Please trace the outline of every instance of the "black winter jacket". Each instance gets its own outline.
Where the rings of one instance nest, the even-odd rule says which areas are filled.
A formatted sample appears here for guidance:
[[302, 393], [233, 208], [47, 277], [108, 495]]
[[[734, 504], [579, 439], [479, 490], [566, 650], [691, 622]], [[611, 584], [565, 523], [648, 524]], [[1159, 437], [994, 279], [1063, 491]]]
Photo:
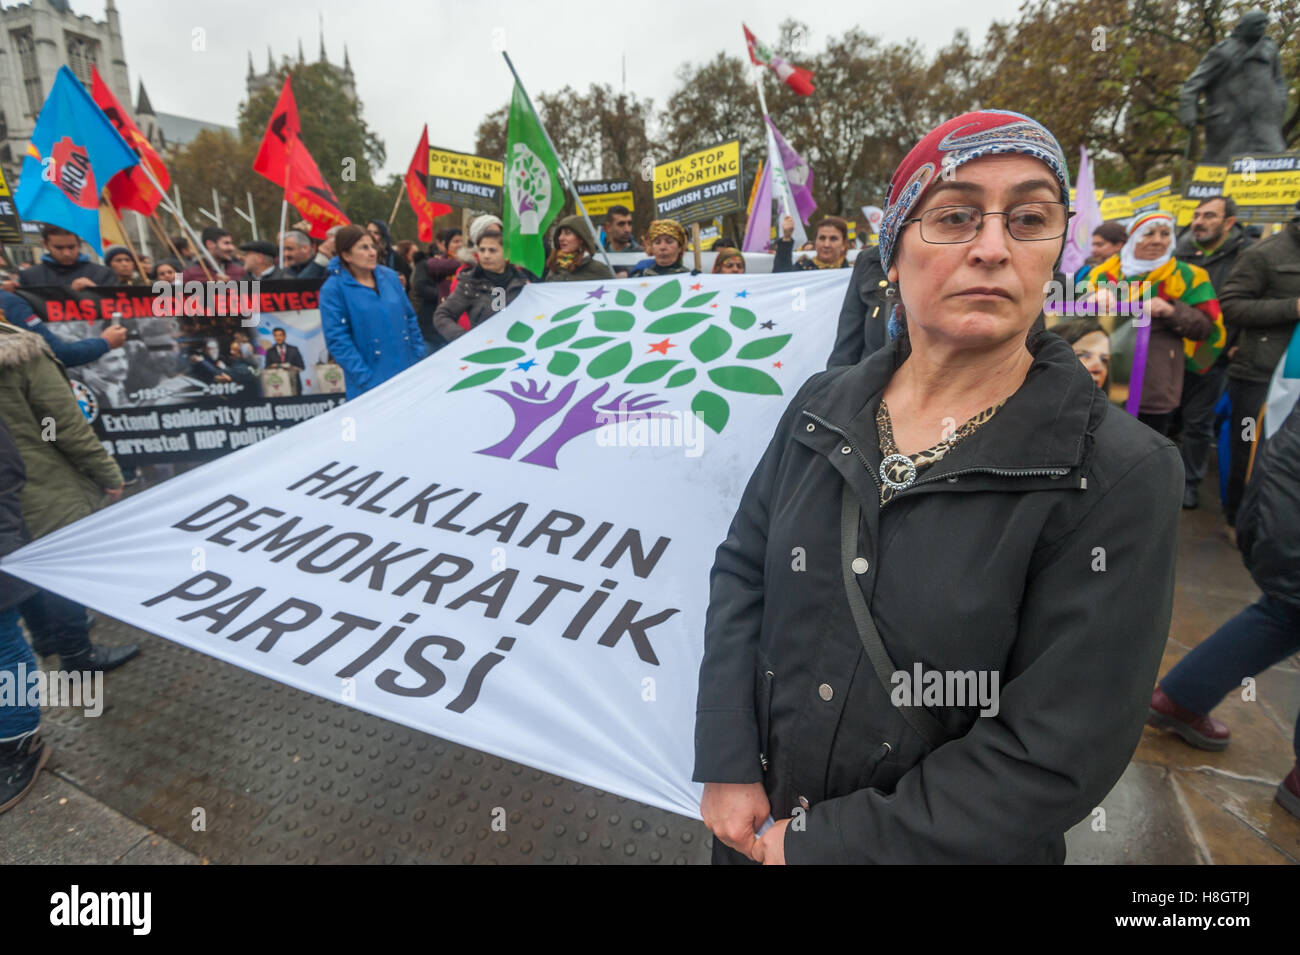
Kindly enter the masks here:
[[91, 262], [85, 254], [81, 254], [73, 264], [66, 266], [59, 263], [46, 253], [39, 262], [18, 273], [19, 285], [26, 287], [38, 287], [53, 286], [70, 287], [73, 281], [82, 277], [89, 277], [96, 286], [118, 286], [117, 274], [107, 266]]
[[1258, 454], [1237, 517], [1237, 539], [1248, 569], [1260, 589], [1271, 598], [1289, 605], [1300, 613], [1300, 403], [1297, 403], [1283, 424]]
[[[1178, 260], [1197, 265], [1206, 270], [1216, 296], [1221, 294], [1240, 253], [1254, 242], [1239, 224], [1235, 224], [1222, 243], [1209, 254], [1205, 254], [1196, 243], [1190, 229], [1182, 237], [1177, 244], [1174, 255]], [[1216, 364], [1224, 366], [1228, 364], [1227, 352], [1236, 342], [1240, 329], [1234, 326], [1227, 328], [1227, 337], [1223, 350], [1216, 360]]]
[[1228, 366], [1228, 377], [1235, 379], [1261, 383], [1270, 381], [1277, 364], [1286, 350], [1300, 315], [1297, 304], [1300, 294], [1300, 220], [1292, 220], [1284, 230], [1258, 242], [1241, 252], [1229, 277], [1218, 296], [1229, 336], [1238, 331], [1235, 341], [1237, 351]]
[[859, 250], [839, 317], [836, 341], [827, 364], [827, 369], [842, 365], [852, 365], [885, 346], [888, 340], [887, 328], [893, 302], [898, 300], [888, 298], [884, 293], [889, 284], [886, 273], [880, 263], [878, 247], [869, 247]]
[[507, 262], [506, 267], [507, 275], [501, 293], [480, 264], [460, 273], [454, 291], [438, 305], [433, 315], [434, 330], [448, 342], [466, 333], [459, 323], [459, 317], [468, 312], [471, 329], [492, 317], [512, 302], [534, 276], [526, 270]]
[[[903, 337], [854, 366], [833, 369], [811, 378], [794, 398], [750, 481], [713, 568], [696, 718], [696, 782], [763, 783], [778, 821], [806, 804], [802, 829], [787, 827], [784, 849], [789, 863], [1061, 862], [1065, 854], [1063, 833], [1097, 806], [1123, 772], [1140, 737], [1171, 617], [1183, 467], [1173, 444], [1106, 401], [1063, 339], [1041, 332], [1026, 342], [1035, 360], [1023, 385], [992, 418], [882, 508], [879, 504], [879, 448], [874, 418], [882, 391], [908, 351]], [[861, 591], [893, 663], [900, 671], [987, 671], [1000, 677], [997, 714], [979, 717], [979, 706], [931, 707], [948, 740], [933, 750], [909, 725], [865, 655], [849, 605], [849, 585]], [[842, 554], [841, 493], [846, 483], [862, 509], [855, 538]]]

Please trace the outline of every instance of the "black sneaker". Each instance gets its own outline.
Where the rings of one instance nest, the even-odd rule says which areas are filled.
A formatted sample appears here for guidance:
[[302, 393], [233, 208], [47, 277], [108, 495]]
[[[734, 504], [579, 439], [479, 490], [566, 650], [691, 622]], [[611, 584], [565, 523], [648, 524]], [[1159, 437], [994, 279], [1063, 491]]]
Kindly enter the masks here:
[[33, 786], [40, 770], [49, 758], [49, 748], [43, 744], [39, 727], [31, 733], [11, 742], [0, 742], [0, 814], [10, 809], [23, 799]]
[[139, 645], [129, 645], [118, 647], [110, 647], [97, 645], [78, 653], [60, 657], [60, 669], [68, 671], [109, 671], [121, 666], [138, 655], [140, 651]]

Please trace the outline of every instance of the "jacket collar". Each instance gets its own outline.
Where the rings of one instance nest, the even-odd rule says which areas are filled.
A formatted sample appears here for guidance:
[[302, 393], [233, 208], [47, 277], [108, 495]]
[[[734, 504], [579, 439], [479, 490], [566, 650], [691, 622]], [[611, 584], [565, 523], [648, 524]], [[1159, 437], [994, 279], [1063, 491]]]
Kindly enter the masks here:
[[74, 263], [70, 265], [63, 265], [56, 260], [47, 252], [42, 255], [42, 263], [57, 269], [71, 269], [82, 264], [89, 263], [90, 259], [85, 253], [80, 253]]
[[[927, 477], [970, 468], [1022, 471], [1050, 468], [1073, 468], [1082, 465], [1089, 433], [1105, 411], [1106, 400], [1064, 339], [1046, 330], [1030, 337], [1025, 344], [1035, 358], [1023, 384], [993, 417], [926, 471]], [[802, 410], [820, 418], [854, 442], [876, 468], [881, 458], [874, 418], [886, 384], [910, 352], [906, 341], [902, 336], [834, 379], [828, 389], [812, 397]]]

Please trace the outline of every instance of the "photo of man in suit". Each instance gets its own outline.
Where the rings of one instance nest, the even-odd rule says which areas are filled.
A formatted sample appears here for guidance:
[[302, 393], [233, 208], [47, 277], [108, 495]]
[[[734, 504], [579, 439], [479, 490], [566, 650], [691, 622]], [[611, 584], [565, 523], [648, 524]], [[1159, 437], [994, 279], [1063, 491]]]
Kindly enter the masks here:
[[289, 371], [295, 394], [301, 393], [301, 383], [297, 375], [305, 369], [305, 364], [299, 349], [294, 346], [286, 344], [286, 334], [284, 328], [275, 328], [272, 332], [274, 343], [266, 352], [264, 365], [268, 368], [282, 367]]

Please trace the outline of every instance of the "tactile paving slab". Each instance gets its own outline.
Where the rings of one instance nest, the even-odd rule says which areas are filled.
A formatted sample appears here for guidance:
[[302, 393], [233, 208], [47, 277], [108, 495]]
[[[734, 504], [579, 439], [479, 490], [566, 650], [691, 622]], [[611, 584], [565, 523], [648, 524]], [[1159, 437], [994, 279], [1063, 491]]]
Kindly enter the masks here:
[[701, 823], [428, 735], [286, 686], [100, 615], [91, 635], [98, 644], [141, 643], [142, 656], [105, 677], [105, 709], [100, 717], [86, 717], [80, 709], [46, 708], [42, 721], [52, 752], [50, 767], [105, 803], [213, 863], [451, 863], [456, 864], [603, 863], [678, 864], [708, 863], [712, 838]]

